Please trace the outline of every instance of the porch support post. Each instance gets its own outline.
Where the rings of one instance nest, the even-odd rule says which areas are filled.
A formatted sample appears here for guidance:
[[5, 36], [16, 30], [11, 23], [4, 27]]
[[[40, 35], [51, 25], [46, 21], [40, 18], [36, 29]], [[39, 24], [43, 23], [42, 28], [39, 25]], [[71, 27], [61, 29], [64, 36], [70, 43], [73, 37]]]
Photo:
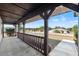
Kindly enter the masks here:
[[0, 41], [3, 37], [4, 39], [4, 24], [2, 19], [0, 15]]
[[23, 22], [23, 40], [24, 40], [25, 28], [25, 22]]
[[4, 24], [2, 22], [2, 36], [4, 39]]
[[44, 20], [44, 55], [47, 56], [48, 54], [48, 20], [50, 16], [55, 9], [56, 8], [48, 10], [47, 10], [42, 13], [40, 13], [40, 15]]
[[48, 19], [44, 19], [44, 54], [47, 55], [48, 53]]
[[14, 25], [15, 27], [15, 37], [16, 35], [16, 25]]
[[18, 39], [19, 37], [19, 27], [20, 25], [18, 23]]
[[45, 15], [45, 13], [43, 13], [39, 15], [44, 19], [44, 55], [47, 56], [48, 52], [48, 16]]

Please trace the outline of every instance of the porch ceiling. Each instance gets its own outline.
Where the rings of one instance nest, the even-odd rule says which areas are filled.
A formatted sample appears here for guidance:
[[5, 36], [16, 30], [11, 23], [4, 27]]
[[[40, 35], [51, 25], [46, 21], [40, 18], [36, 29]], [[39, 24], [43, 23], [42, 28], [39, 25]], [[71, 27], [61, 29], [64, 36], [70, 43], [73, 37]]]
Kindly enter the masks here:
[[[45, 4], [45, 3], [21, 3], [21, 4], [20, 3], [15, 3], [13, 4], [11, 3], [11, 4], [10, 3], [2, 3], [2, 4], [0, 4], [0, 15], [3, 21], [3, 23], [16, 24], [20, 20], [22, 21], [22, 20], [26, 20], [26, 19], [32, 18], [33, 16], [38, 15], [38, 13], [40, 13], [42, 10], [45, 11], [47, 7], [48, 8], [48, 7], [51, 8], [52, 7], [52, 8], [55, 8], [54, 12], [52, 14], [53, 16], [61, 13], [67, 12], [69, 9], [68, 8], [72, 9], [76, 11], [77, 7], [75, 7], [75, 6], [77, 6], [77, 4], [62, 4], [60, 3], [60, 4], [54, 4], [54, 3], [53, 4]], [[34, 19], [31, 19], [32, 22]], [[72, 7], [68, 5], [72, 5]], [[74, 9], [73, 9], [73, 5], [74, 5]], [[63, 6], [66, 6], [66, 7], [63, 7]], [[50, 5], [51, 7], [49, 7]], [[68, 7], [67, 9], [66, 7]], [[60, 5], [63, 5], [63, 6]], [[52, 5], [52, 6], [51, 5]], [[55, 7], [56, 7], [56, 8]]]
[[14, 23], [25, 14], [26, 14], [36, 9], [40, 8], [43, 4], [35, 4], [29, 3], [23, 4], [25, 3], [19, 4], [20, 3], [15, 4], [5, 3], [1, 4], [0, 5], [0, 15], [4, 23]]

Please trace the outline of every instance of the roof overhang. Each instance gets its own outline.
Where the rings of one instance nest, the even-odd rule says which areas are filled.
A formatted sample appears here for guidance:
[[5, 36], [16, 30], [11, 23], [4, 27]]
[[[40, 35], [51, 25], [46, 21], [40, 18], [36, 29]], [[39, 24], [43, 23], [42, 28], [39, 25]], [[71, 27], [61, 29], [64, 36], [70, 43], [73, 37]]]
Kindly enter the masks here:
[[[0, 15], [3, 21], [3, 23], [10, 24], [16, 24], [20, 22], [22, 22], [26, 20], [28, 21], [26, 22], [30, 22], [31, 20], [31, 22], [36, 20], [38, 18], [42, 18], [38, 15], [41, 13], [47, 10], [54, 9], [54, 10], [51, 16], [53, 16], [67, 12], [70, 10], [72, 10], [76, 12], [77, 14], [79, 12], [78, 7], [79, 9], [79, 5], [78, 4], [66, 3], [51, 3], [47, 4], [46, 2], [46, 4], [42, 3], [44, 4], [37, 3], [39, 4], [31, 3], [21, 3], [23, 4], [18, 3], [14, 4], [4, 3], [2, 4], [0, 4]], [[36, 16], [38, 17], [35, 17]]]

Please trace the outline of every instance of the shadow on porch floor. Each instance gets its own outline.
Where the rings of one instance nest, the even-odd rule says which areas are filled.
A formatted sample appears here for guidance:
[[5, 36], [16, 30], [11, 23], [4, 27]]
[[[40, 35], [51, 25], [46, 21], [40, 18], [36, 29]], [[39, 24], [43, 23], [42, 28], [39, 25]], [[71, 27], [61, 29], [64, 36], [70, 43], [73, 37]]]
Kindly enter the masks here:
[[[42, 54], [31, 47], [19, 39], [15, 37], [8, 37], [3, 39], [2, 39], [0, 43], [0, 56], [44, 56]], [[51, 40], [53, 39], [47, 41], [51, 44], [52, 49], [55, 48], [60, 41], [58, 40]]]
[[19, 39], [15, 37], [8, 37], [10, 38], [5, 38], [1, 41], [0, 50], [0, 56], [41, 56], [43, 55], [34, 49], [30, 47], [30, 46], [23, 42]]

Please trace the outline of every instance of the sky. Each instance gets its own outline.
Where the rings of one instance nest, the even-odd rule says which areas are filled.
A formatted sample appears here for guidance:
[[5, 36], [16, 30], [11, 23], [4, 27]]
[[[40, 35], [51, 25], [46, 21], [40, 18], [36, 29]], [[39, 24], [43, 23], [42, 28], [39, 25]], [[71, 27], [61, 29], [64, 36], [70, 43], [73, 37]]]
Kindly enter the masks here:
[[[72, 13], [71, 11], [69, 12], [55, 16], [51, 16], [48, 21], [48, 26], [52, 28], [55, 28], [53, 27], [58, 26], [68, 28], [72, 27], [77, 24], [78, 24], [78, 17], [74, 17], [73, 11]], [[34, 28], [44, 26], [44, 22], [43, 19], [40, 19], [40, 20], [29, 23], [28, 23], [24, 26], [27, 28]]]
[[[69, 12], [55, 16], [51, 16], [48, 20], [48, 25], [49, 27], [54, 28], [55, 26], [66, 27], [64, 28], [69, 28], [77, 24], [78, 24], [78, 17], [74, 17], [74, 16], [73, 12]], [[25, 24], [25, 28], [35, 28], [39, 27], [44, 26], [44, 20], [43, 19], [39, 19], [39, 20]], [[5, 27], [14, 27], [11, 25], [5, 25]]]

